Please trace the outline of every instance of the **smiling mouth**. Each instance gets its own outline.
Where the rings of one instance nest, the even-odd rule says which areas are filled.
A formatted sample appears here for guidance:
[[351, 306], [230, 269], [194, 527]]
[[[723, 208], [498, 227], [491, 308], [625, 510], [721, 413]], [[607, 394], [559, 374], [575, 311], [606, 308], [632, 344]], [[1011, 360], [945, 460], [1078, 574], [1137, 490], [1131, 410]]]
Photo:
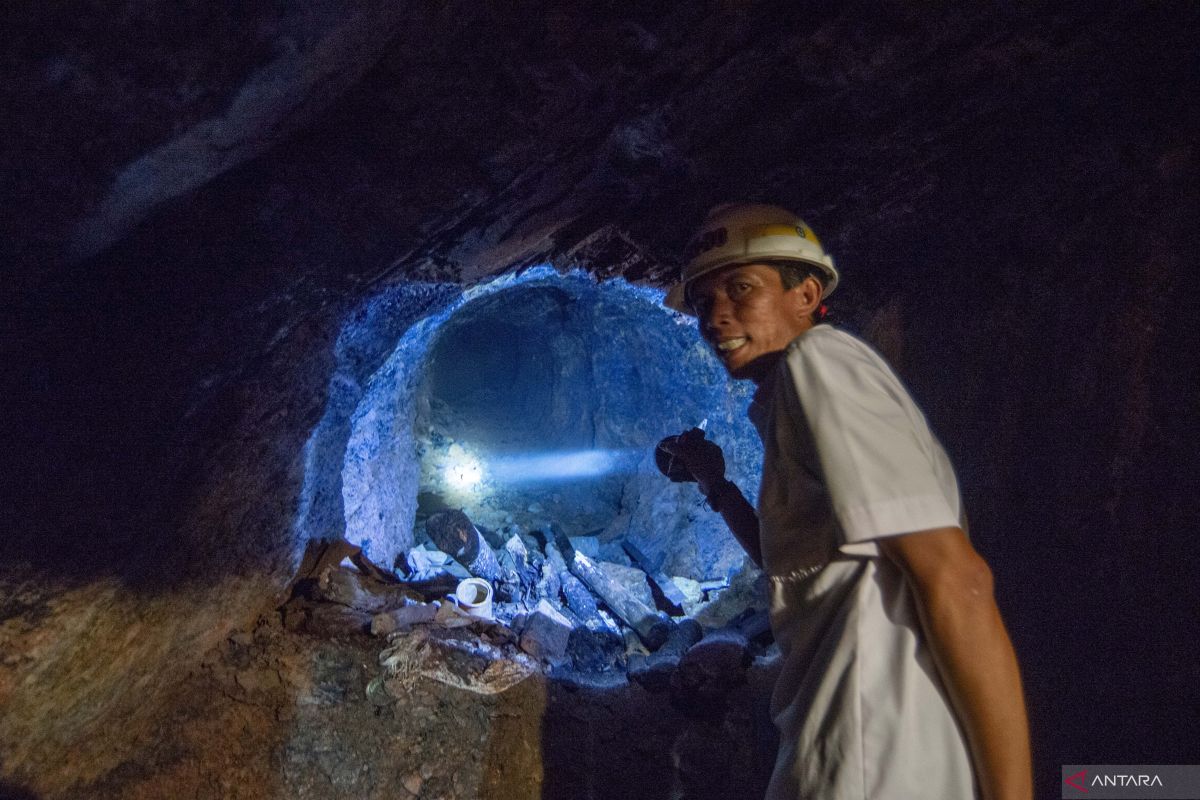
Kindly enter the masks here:
[[720, 354], [727, 354], [745, 345], [748, 341], [746, 337], [739, 337], [721, 341], [716, 344], [716, 348]]

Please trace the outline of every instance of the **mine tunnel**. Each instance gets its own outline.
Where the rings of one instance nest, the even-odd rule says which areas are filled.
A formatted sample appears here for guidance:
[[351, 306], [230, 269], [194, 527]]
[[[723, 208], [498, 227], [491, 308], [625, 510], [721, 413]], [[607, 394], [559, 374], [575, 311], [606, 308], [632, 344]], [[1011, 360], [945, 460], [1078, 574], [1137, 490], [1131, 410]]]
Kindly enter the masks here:
[[[728, 394], [720, 365], [686, 322], [664, 308], [655, 293], [618, 279], [598, 283], [584, 273], [562, 276], [546, 268], [482, 285], [406, 330], [377, 372], [365, 378], [366, 391], [345, 420], [327, 413], [313, 437], [344, 430], [344, 459], [336, 464], [312, 463], [313, 474], [305, 480], [340, 482], [346, 538], [389, 566], [411, 545], [414, 520], [438, 509], [458, 508], [495, 537], [507, 528], [554, 528], [567, 536], [590, 537], [605, 545], [629, 541], [666, 572], [700, 581], [725, 579], [742, 567], [742, 554], [711, 514], [697, 513], [695, 498], [665, 479], [654, 465], [655, 444], [666, 434], [702, 424], [722, 432], [729, 448], [732, 473], [753, 490], [755, 437], [744, 413], [749, 393]], [[371, 299], [370, 303], [404, 302], [401, 295]]]
[[1200, 12], [1190, 3], [931, 5], [753, 1], [749, 3], [330, 3], [237, 7], [118, 2], [111, 9], [28, 3], [6, 15], [6, 81], [0, 96], [0, 265], [0, 798], [716, 798], [764, 796], [780, 748], [770, 702], [783, 666], [767, 616], [773, 589], [696, 487], [661, 471], [657, 443], [692, 428], [722, 447], [729, 479], [755, 501], [766, 452], [748, 417], [755, 386], [729, 376], [691, 317], [666, 305], [697, 225], [722, 203], [775, 203], [801, 216], [842, 274], [824, 320], [865, 343], [894, 369], [953, 463], [971, 542], [988, 566], [1021, 670], [1031, 730], [1035, 797], [1061, 797], [1066, 766], [1194, 764], [1198, 740], [1196, 413], [1200, 193], [1196, 51]]

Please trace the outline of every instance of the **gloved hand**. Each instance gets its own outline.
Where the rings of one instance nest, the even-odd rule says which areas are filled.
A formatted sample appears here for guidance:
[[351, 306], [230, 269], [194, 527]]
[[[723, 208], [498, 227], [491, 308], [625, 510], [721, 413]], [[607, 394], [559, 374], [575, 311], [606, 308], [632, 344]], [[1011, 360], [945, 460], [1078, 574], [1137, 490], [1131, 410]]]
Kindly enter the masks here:
[[722, 450], [719, 446], [705, 438], [705, 432], [698, 428], [692, 428], [682, 434], [665, 438], [657, 445], [656, 460], [660, 469], [674, 481], [696, 481], [702, 493], [707, 495], [712, 488], [723, 481], [725, 472], [725, 462]]

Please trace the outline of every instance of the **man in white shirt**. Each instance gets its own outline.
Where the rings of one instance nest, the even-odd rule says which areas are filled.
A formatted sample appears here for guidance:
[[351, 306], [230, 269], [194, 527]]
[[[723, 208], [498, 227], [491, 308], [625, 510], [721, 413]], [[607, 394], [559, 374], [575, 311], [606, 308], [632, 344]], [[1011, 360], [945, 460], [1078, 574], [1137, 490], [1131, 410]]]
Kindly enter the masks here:
[[784, 660], [771, 705], [782, 743], [767, 797], [824, 800], [965, 800], [1028, 800], [1032, 795], [1028, 727], [1017, 661], [994, 599], [991, 572], [970, 543], [952, 466], [904, 387], [884, 361], [864, 342], [819, 320], [839, 275], [810, 228], [788, 211], [770, 205], [740, 205], [715, 208], [691, 243], [682, 281], [668, 294], [667, 305], [698, 317], [701, 332], [733, 378], [752, 380], [758, 387], [750, 413], [764, 443], [763, 478], [757, 513], [725, 475], [721, 451], [693, 430], [667, 449], [691, 471], [711, 505], [770, 579], [772, 625]]

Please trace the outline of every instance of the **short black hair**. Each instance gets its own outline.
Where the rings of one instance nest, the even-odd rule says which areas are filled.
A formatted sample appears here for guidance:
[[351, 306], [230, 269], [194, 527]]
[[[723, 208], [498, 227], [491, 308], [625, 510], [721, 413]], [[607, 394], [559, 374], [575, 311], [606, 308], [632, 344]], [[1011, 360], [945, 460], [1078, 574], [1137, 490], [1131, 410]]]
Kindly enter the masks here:
[[[828, 279], [826, 273], [816, 267], [803, 262], [789, 261], [765, 261], [764, 264], [773, 268], [780, 276], [783, 289], [787, 291], [798, 286], [808, 277], [814, 277], [824, 290]], [[822, 303], [812, 312], [811, 321], [815, 324], [823, 321], [827, 315], [828, 311], [827, 307]]]
[[789, 261], [763, 261], [765, 265], [772, 267], [780, 276], [784, 291], [789, 290], [799, 285], [808, 277], [815, 277], [823, 288], [828, 280], [825, 273], [819, 269], [803, 262]]

